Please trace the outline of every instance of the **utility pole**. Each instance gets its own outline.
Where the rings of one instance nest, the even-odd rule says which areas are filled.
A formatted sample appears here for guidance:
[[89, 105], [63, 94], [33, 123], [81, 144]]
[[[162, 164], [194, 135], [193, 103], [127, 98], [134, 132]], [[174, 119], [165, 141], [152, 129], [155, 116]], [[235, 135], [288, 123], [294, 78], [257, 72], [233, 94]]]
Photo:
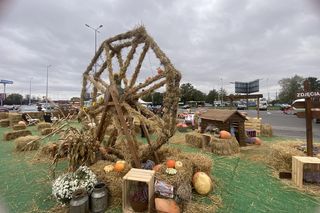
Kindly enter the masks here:
[[[102, 25], [98, 26], [100, 27], [94, 28], [87, 24], [85, 24], [85, 26], [93, 30], [94, 30], [95, 44], [94, 42], [95, 48], [95, 55], [97, 51], [97, 33], [100, 33], [98, 30], [104, 26]], [[97, 69], [97, 64], [95, 61], [94, 68], [94, 73], [96, 73]]]
[[29, 91], [29, 105], [31, 105], [31, 78], [30, 78]]
[[47, 70], [46, 77], [46, 112], [48, 109], [48, 71], [50, 66], [51, 68], [51, 65], [47, 65], [47, 69], [46, 72]]

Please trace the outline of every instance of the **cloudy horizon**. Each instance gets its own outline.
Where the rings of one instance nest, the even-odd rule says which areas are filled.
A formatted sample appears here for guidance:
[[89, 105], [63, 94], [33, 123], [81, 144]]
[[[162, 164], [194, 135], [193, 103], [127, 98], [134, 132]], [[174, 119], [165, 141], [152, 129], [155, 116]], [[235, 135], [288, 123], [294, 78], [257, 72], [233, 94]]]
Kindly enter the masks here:
[[[296, 74], [305, 77], [319, 77], [320, 57], [320, 7], [312, 0], [302, 1], [296, 0], [272, 1], [252, 0], [233, 1], [229, 0], [173, 1], [166, 0], [160, 1], [141, 0], [133, 1], [116, 0], [101, 1], [67, 0], [46, 1], [34, 0], [13, 0], [0, 8], [0, 79], [6, 79], [14, 81], [14, 85], [7, 85], [7, 93], [29, 94], [29, 85], [31, 79], [32, 95], [39, 96], [45, 96], [47, 65], [51, 65], [49, 69], [49, 97], [56, 99], [63, 99], [79, 96], [82, 84], [82, 75], [94, 54], [94, 32], [84, 25], [88, 24], [93, 27], [103, 25], [98, 36], [98, 45], [104, 40], [111, 36], [128, 31], [139, 25], [144, 25], [149, 33], [167, 55], [176, 68], [182, 73], [182, 83], [190, 83], [203, 92], [223, 87], [229, 93], [234, 93], [234, 85], [229, 82], [240, 81], [245, 82], [260, 79], [260, 93], [267, 97], [268, 92], [273, 99], [280, 88], [277, 82], [283, 78], [292, 77]], [[155, 72], [158, 65], [156, 61], [148, 60], [146, 67]], [[4, 87], [0, 85], [1, 93]]]

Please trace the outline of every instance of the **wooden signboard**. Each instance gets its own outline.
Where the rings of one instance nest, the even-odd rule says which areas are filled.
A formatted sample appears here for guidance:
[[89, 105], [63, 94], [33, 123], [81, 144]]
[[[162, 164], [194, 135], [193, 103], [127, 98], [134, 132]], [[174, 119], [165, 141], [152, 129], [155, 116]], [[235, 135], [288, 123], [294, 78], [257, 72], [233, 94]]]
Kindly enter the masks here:
[[305, 98], [305, 102], [297, 102], [293, 104], [293, 107], [297, 109], [303, 109], [304, 107], [304, 111], [298, 112], [295, 114], [299, 117], [305, 117], [306, 121], [306, 128], [307, 148], [307, 155], [309, 156], [313, 156], [313, 139], [312, 126], [312, 122], [313, 118], [320, 118], [320, 108], [312, 108], [314, 107], [318, 107], [318, 105], [314, 103], [312, 103], [311, 98], [312, 97], [320, 97], [320, 92], [318, 92], [310, 91], [310, 84], [308, 80], [304, 81], [304, 92], [301, 92], [297, 93], [297, 97], [300, 98]]

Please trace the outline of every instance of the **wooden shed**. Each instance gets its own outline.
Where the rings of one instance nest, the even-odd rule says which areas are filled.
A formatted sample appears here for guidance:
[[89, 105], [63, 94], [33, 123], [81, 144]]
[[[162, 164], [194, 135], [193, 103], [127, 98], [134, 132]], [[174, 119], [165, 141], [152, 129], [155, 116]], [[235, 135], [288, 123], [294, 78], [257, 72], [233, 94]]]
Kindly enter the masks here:
[[228, 110], [210, 109], [200, 115], [201, 121], [200, 125], [201, 127], [201, 133], [205, 130], [208, 125], [213, 125], [221, 130], [225, 130], [231, 132], [231, 128], [233, 127], [236, 139], [237, 139], [241, 147], [246, 145], [245, 138], [245, 128], [244, 124], [246, 119], [246, 117], [236, 110]]

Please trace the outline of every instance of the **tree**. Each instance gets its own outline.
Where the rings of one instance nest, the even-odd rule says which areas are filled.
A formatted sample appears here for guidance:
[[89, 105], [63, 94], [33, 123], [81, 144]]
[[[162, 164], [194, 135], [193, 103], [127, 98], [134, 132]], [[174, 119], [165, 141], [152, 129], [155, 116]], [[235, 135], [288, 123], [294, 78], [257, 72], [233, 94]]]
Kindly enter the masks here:
[[192, 99], [192, 94], [194, 90], [194, 87], [189, 83], [185, 83], [187, 84], [182, 84], [180, 87], [181, 101], [185, 103], [185, 105], [187, 101], [191, 101]]
[[209, 90], [208, 96], [207, 94], [205, 101], [206, 99], [207, 104], [208, 103], [214, 104], [214, 101], [218, 99], [218, 95], [219, 96], [217, 91], [214, 89], [210, 91]]
[[222, 96], [223, 101], [226, 101], [227, 100], [226, 96], [228, 95], [226, 90], [221, 88], [218, 92], [218, 96], [220, 97], [220, 101]]
[[149, 94], [142, 97], [142, 100], [147, 102], [151, 102], [155, 105], [162, 105], [164, 94], [165, 93], [155, 92], [150, 94]]
[[310, 84], [310, 90], [313, 91], [319, 91], [320, 89], [320, 80], [319, 80], [315, 77], [309, 77], [305, 79], [308, 80]]
[[4, 102], [4, 104], [11, 105], [20, 105], [22, 103], [23, 97], [22, 95], [15, 93], [11, 93], [13, 94], [8, 95]]
[[279, 96], [280, 101], [286, 103], [292, 103], [296, 98], [296, 93], [302, 91], [303, 89], [303, 84], [304, 78], [300, 76], [296, 75], [294, 77], [290, 78], [284, 78], [279, 81], [280, 87], [281, 87], [280, 91]]

